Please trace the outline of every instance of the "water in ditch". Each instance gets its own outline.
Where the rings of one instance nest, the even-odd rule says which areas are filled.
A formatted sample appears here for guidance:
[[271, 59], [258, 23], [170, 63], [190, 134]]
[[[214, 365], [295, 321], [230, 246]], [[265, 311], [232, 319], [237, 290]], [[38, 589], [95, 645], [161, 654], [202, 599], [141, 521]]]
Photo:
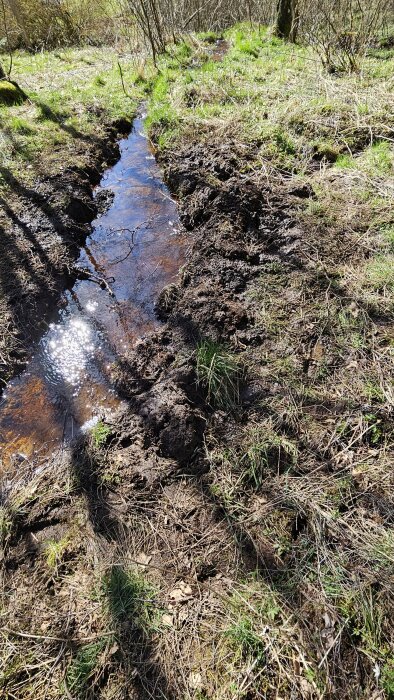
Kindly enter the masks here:
[[[104, 174], [99, 189], [113, 191], [113, 199], [108, 211], [93, 223], [92, 231], [80, 256], [79, 265], [88, 270], [92, 279], [79, 280], [70, 291], [65, 292], [63, 301], [37, 346], [26, 370], [6, 387], [0, 406], [0, 441], [1, 463], [3, 471], [27, 462], [38, 463], [82, 430], [93, 424], [102, 415], [119, 407], [121, 401], [110, 382], [109, 366], [135, 344], [136, 340], [159, 325], [154, 312], [154, 302], [163, 287], [174, 280], [185, 258], [185, 241], [180, 233], [176, 205], [163, 181], [149, 142], [144, 134], [143, 117], [134, 120], [132, 133], [120, 143], [121, 157], [117, 164]], [[107, 284], [99, 286], [99, 280], [105, 280]]]

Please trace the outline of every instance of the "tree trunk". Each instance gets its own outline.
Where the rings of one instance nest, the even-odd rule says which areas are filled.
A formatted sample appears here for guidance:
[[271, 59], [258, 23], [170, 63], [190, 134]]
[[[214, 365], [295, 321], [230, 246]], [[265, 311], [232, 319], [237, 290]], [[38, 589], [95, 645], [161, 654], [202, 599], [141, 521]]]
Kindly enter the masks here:
[[0, 80], [2, 80], [6, 79], [6, 75], [2, 65], [0, 61]]
[[278, 0], [276, 31], [277, 36], [295, 43], [298, 27], [298, 0]]

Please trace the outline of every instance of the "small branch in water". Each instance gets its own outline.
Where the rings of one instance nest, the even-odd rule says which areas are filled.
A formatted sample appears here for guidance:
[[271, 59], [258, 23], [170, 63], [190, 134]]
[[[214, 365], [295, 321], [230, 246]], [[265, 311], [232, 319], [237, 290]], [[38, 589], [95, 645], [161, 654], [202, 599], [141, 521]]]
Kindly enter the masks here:
[[128, 232], [132, 234], [132, 242], [134, 242], [134, 236], [139, 230], [144, 228], [146, 229], [152, 225], [152, 218], [150, 218], [142, 222], [136, 227], [132, 229], [126, 227], [116, 228], [111, 228], [109, 229], [111, 233], [119, 233]]
[[131, 254], [133, 251], [135, 246], [134, 245], [132, 241], [129, 245], [129, 249], [128, 253], [124, 256], [122, 257], [116, 258], [112, 261], [108, 262], [108, 266], [114, 266], [121, 263], [127, 259]]
[[81, 268], [76, 268], [77, 273], [79, 279], [83, 279], [89, 281], [91, 281], [99, 285], [102, 289], [106, 289], [110, 295], [115, 298], [115, 294], [111, 288], [106, 280], [102, 277], [95, 276], [91, 274], [88, 270]]

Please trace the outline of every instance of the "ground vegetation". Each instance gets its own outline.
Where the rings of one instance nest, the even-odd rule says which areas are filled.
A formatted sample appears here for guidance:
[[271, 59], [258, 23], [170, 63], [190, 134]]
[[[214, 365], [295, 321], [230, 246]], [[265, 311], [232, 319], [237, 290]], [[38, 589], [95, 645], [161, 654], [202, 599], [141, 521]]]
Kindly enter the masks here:
[[[127, 404], [120, 414], [97, 425], [37, 472], [27, 463], [5, 482], [0, 514], [0, 538], [2, 563], [0, 688], [5, 698], [153, 698], [203, 700], [301, 699], [389, 700], [394, 696], [393, 583], [393, 294], [394, 218], [393, 83], [394, 49], [380, 27], [357, 51], [357, 62], [327, 64], [313, 46], [281, 40], [272, 29], [248, 21], [216, 33], [195, 34], [170, 44], [137, 74], [125, 73], [127, 89], [137, 99], [147, 96], [147, 126], [167, 183], [178, 202], [181, 222], [190, 243], [190, 254], [177, 283], [162, 292], [155, 308], [164, 325], [112, 364], [112, 380]], [[106, 121], [90, 107], [97, 101], [111, 120], [124, 116], [125, 99], [114, 63], [97, 78], [97, 60], [80, 77], [80, 130], [91, 138]], [[31, 101], [1, 107], [5, 120], [24, 119], [40, 133], [48, 118], [37, 102], [50, 87], [23, 55], [33, 73], [31, 94], [20, 70], [16, 77]], [[19, 149], [4, 151], [10, 175], [33, 187], [29, 168], [46, 149], [28, 133], [18, 132]], [[66, 144], [74, 144], [76, 124], [73, 111], [49, 122]], [[220, 39], [221, 60], [213, 60], [208, 46]], [[52, 112], [68, 100], [63, 94], [54, 103], [44, 94]], [[73, 49], [67, 60], [82, 61], [86, 50]], [[57, 159], [48, 152], [48, 172], [57, 173]], [[55, 60], [53, 53], [36, 55], [35, 61]]]

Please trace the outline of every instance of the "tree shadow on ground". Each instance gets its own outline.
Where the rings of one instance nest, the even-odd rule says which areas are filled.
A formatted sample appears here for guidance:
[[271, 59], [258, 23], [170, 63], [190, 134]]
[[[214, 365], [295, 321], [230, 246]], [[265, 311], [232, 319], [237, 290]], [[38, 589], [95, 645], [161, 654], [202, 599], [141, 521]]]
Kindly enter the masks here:
[[[141, 700], [147, 700], [153, 697], [170, 700], [172, 696], [166, 676], [157, 659], [153, 627], [153, 618], [157, 612], [154, 592], [139, 573], [126, 568], [123, 563], [115, 563], [107, 570], [102, 581], [102, 588], [117, 646], [116, 661], [119, 666], [120, 677], [124, 679], [124, 690], [130, 693], [130, 688], [134, 688]], [[77, 488], [85, 497], [89, 520], [96, 534], [118, 547], [120, 560], [125, 559], [127, 552], [123, 550], [124, 535], [125, 527], [108, 501], [108, 490], [102, 486], [102, 464], [93, 456], [89, 438], [83, 437], [75, 442], [72, 453], [71, 464], [73, 475], [77, 483]]]
[[[64, 178], [47, 180], [48, 191], [42, 192], [25, 185], [7, 168], [0, 166], [0, 175], [16, 195], [22, 199], [22, 205], [26, 207], [32, 206], [38, 210], [32, 213], [32, 224], [36, 224], [34, 217], [38, 215], [47, 228], [54, 230], [60, 237], [69, 242], [75, 239], [75, 230], [79, 227], [86, 233], [83, 224], [88, 223], [92, 220], [95, 213], [93, 202], [90, 209], [82, 220], [70, 209], [64, 201], [64, 196], [67, 191], [65, 188], [66, 182]], [[30, 226], [21, 220], [6, 202], [1, 200], [6, 214], [25, 231]], [[60, 196], [59, 207], [55, 207], [51, 202], [51, 197]], [[67, 215], [71, 220], [74, 231], [70, 232], [70, 223], [66, 219]], [[70, 240], [70, 233], [74, 234]]]
[[118, 520], [113, 514], [107, 499], [107, 491], [103, 486], [101, 474], [102, 470], [102, 466], [94, 456], [89, 438], [85, 436], [82, 436], [75, 441], [72, 451], [71, 458], [71, 464], [73, 475], [76, 481], [77, 489], [84, 495], [88, 512], [89, 519], [95, 532], [99, 535], [110, 541], [119, 539], [121, 532]]
[[156, 613], [154, 592], [146, 583], [140, 574], [126, 570], [121, 564], [114, 564], [104, 578], [104, 590], [117, 642], [119, 646], [119, 659], [125, 673], [126, 678], [132, 679], [140, 698], [162, 698], [169, 700], [172, 696], [166, 676], [158, 662], [154, 642], [152, 638], [152, 629]]

